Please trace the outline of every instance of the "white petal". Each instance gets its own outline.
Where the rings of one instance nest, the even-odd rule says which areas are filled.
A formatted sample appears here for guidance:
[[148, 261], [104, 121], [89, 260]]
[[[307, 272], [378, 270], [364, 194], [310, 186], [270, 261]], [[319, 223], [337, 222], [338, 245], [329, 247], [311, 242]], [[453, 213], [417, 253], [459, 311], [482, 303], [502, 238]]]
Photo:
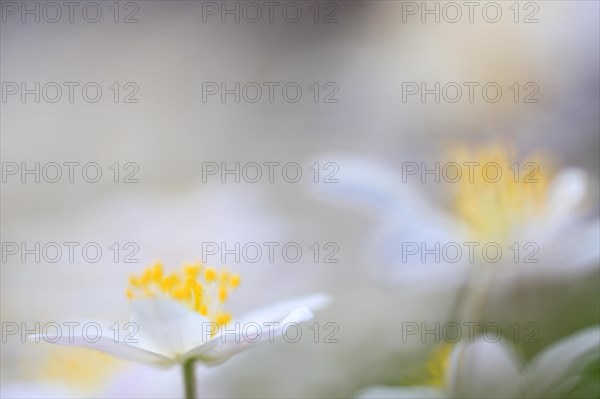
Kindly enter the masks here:
[[[266, 318], [264, 322], [249, 321], [246, 323], [237, 322], [223, 330], [208, 344], [187, 354], [186, 357], [197, 357], [207, 364], [214, 365], [221, 363], [236, 354], [252, 347], [256, 344], [268, 341], [271, 342], [285, 334], [288, 329], [294, 327], [299, 323], [311, 320], [314, 314], [306, 307], [301, 307], [294, 310], [286, 317], [275, 325], [263, 324], [265, 322], [274, 322]], [[205, 347], [210, 347], [210, 350], [206, 351]]]
[[600, 241], [600, 219], [596, 218], [590, 221], [583, 221], [575, 224], [567, 229], [563, 229], [555, 236], [553, 241], [548, 243], [544, 248], [545, 252], [540, 253], [540, 261], [547, 260], [544, 265], [547, 269], [549, 264], [552, 272], [560, 272], [572, 274], [576, 272], [587, 272], [596, 269], [600, 258], [600, 247], [598, 244]]
[[554, 178], [548, 190], [548, 205], [553, 217], [559, 217], [570, 214], [581, 204], [587, 193], [588, 189], [588, 184], [587, 177], [584, 171], [574, 168], [570, 168], [562, 171]]
[[256, 310], [247, 314], [238, 320], [239, 324], [255, 323], [262, 324], [266, 322], [278, 322], [288, 315], [294, 310], [301, 307], [306, 307], [313, 311], [319, 310], [328, 305], [331, 301], [331, 297], [325, 294], [319, 293], [290, 300]]
[[398, 203], [399, 194], [398, 189], [402, 186], [398, 180], [398, 176], [393, 169], [376, 160], [343, 154], [331, 154], [323, 156], [323, 159], [335, 159], [340, 168], [339, 173], [335, 176], [339, 181], [333, 184], [310, 185], [314, 195], [320, 199], [332, 201], [337, 205], [342, 204], [355, 206], [360, 205], [360, 209], [371, 208], [382, 212], [386, 212], [396, 207]]
[[600, 326], [593, 326], [564, 339], [555, 344], [534, 358], [527, 369], [526, 378], [530, 388], [529, 396], [537, 398], [548, 397], [559, 397], [568, 392], [578, 382], [576, 377], [586, 365], [586, 355], [599, 350], [600, 344]]
[[[434, 204], [429, 201], [422, 189], [418, 175], [410, 175], [403, 177], [404, 172], [402, 168], [395, 169], [373, 158], [367, 158], [350, 154], [329, 154], [322, 159], [335, 159], [340, 169], [336, 177], [340, 181], [334, 184], [310, 185], [318, 198], [333, 201], [335, 205], [344, 204], [358, 206], [360, 210], [374, 210], [383, 222], [390, 222], [394, 225], [405, 227], [418, 228], [423, 225], [447, 225], [447, 216]], [[426, 223], [422, 222], [426, 217]]]
[[429, 387], [415, 386], [417, 387], [398, 387], [372, 386], [360, 391], [355, 398], [362, 399], [417, 399], [440, 398], [445, 397], [441, 391], [433, 389]]
[[[97, 335], [96, 329], [87, 330], [87, 334], [82, 331], [75, 330], [66, 334], [40, 334], [30, 335], [29, 339], [36, 342], [46, 342], [66, 346], [70, 346], [83, 347], [97, 350], [120, 358], [125, 360], [155, 365], [161, 367], [169, 366], [173, 364], [173, 360], [161, 354], [148, 349], [137, 343], [126, 343], [122, 342], [124, 337], [119, 337], [121, 342], [115, 340], [115, 334], [108, 328], [111, 323], [104, 321], [95, 321], [98, 325], [103, 326]], [[84, 326], [87, 323], [79, 323]], [[132, 339], [136, 339], [133, 335]]]
[[519, 361], [513, 350], [500, 341], [495, 343], [489, 342], [483, 339], [479, 339], [472, 343], [464, 343], [457, 346], [451, 355], [448, 378], [448, 387], [452, 397], [469, 398], [513, 398], [520, 397], [519, 376]]
[[190, 350], [208, 342], [210, 327], [208, 319], [197, 313], [174, 301], [157, 299], [139, 299], [132, 302], [133, 311], [130, 321], [137, 324], [139, 331], [137, 335], [142, 346], [165, 356], [176, 359]]
[[[407, 255], [405, 245], [411, 245], [418, 246], [425, 242], [428, 248], [432, 248], [436, 243], [447, 243], [456, 241], [456, 237], [461, 233], [459, 221], [437, 210], [426, 210], [412, 210], [415, 214], [409, 218], [405, 216], [398, 219], [385, 215], [375, 230], [371, 233], [367, 243], [368, 256], [382, 263], [391, 267], [383, 269], [383, 277], [387, 280], [391, 276], [400, 279], [418, 277], [422, 275], [429, 277], [432, 273], [437, 273], [437, 269], [432, 272], [431, 268], [436, 268], [442, 272], [449, 269], [453, 271], [464, 266], [461, 262], [450, 263], [442, 259], [436, 263], [431, 255], [425, 264], [421, 260], [421, 254], [418, 250], [414, 255]], [[420, 220], [412, 220], [416, 216]], [[423, 203], [422, 199], [416, 200]]]

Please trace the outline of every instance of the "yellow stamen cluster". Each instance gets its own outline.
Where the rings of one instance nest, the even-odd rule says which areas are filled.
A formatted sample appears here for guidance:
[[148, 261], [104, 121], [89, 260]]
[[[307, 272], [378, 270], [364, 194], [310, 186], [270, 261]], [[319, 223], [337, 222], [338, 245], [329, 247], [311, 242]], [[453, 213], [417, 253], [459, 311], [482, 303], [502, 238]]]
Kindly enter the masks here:
[[446, 375], [450, 361], [450, 355], [452, 351], [453, 345], [448, 343], [444, 343], [434, 348], [431, 356], [426, 366], [426, 373], [427, 377], [425, 383], [427, 385], [435, 386], [440, 388], [444, 386], [446, 378]]
[[[459, 154], [460, 166], [465, 162], [479, 162], [471, 176], [463, 175], [456, 185], [456, 194], [454, 200], [454, 207], [457, 214], [469, 224], [471, 236], [477, 239], [486, 239], [494, 241], [506, 241], [512, 234], [526, 219], [538, 216], [545, 211], [545, 201], [549, 179], [545, 168], [548, 164], [543, 163], [539, 157], [523, 161], [517, 162], [516, 157], [511, 157], [506, 149], [500, 146], [495, 146], [473, 154]], [[496, 174], [499, 170], [501, 175]]]
[[205, 267], [199, 262], [185, 263], [181, 271], [165, 274], [162, 262], [156, 262], [144, 270], [140, 276], [132, 275], [129, 279], [129, 286], [126, 291], [126, 296], [130, 299], [156, 297], [167, 297], [177, 301], [206, 317], [211, 321], [221, 325], [227, 324], [231, 321], [232, 315], [223, 311], [223, 306], [232, 290], [236, 289], [240, 283], [240, 276], [224, 270], [218, 270], [212, 267]]

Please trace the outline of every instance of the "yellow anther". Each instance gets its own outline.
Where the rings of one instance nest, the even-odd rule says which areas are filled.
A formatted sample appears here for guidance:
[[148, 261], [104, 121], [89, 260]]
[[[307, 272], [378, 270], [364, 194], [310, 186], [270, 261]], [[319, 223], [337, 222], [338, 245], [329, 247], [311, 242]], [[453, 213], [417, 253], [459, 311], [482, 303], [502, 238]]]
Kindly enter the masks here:
[[205, 270], [205, 274], [204, 277], [206, 282], [209, 283], [213, 282], [215, 281], [217, 277], [217, 273], [215, 269], [211, 267], [207, 267]]
[[152, 272], [151, 268], [147, 268], [144, 272], [141, 279], [141, 282], [144, 286], [150, 283], [152, 279]]
[[226, 286], [222, 285], [219, 288], [219, 300], [222, 304], [223, 303], [227, 300], [228, 294], [228, 292]]
[[190, 298], [191, 297], [191, 293], [190, 289], [186, 287], [182, 287], [182, 288], [175, 289], [173, 292], [173, 296], [177, 299], [182, 300], [186, 300]]
[[141, 288], [143, 285], [141, 281], [136, 276], [132, 275], [129, 278], [129, 283], [134, 287]]
[[194, 294], [195, 295], [200, 297], [202, 295], [203, 291], [203, 287], [201, 283], [195, 280], [190, 282], [190, 286]]
[[233, 274], [230, 279], [229, 284], [234, 289], [238, 287], [240, 283], [241, 279], [241, 278], [239, 274]]
[[152, 270], [152, 280], [157, 283], [161, 282], [163, 275], [163, 268], [162, 263], [158, 262], [157, 262], [153, 265]]
[[207, 305], [204, 304], [199, 307], [199, 313], [204, 316], [208, 316], [208, 309]]
[[128, 299], [132, 299], [134, 296], [134, 292], [132, 290], [128, 289], [126, 291], [126, 296]]
[[219, 325], [224, 325], [228, 324], [231, 320], [232, 319], [232, 315], [229, 313], [221, 313], [217, 314], [215, 322]]
[[198, 263], [189, 263], [184, 266], [184, 270], [185, 274], [194, 278], [196, 278], [199, 274], [201, 269], [201, 265]]
[[195, 278], [188, 276], [186, 280], [185, 286], [191, 289], [191, 288], [195, 286], [196, 282]]
[[171, 281], [172, 286], [173, 285], [177, 285], [179, 284], [181, 279], [180, 278], [177, 274], [173, 273], [168, 277]]
[[163, 279], [160, 284], [160, 287], [163, 292], [169, 292], [171, 289], [173, 285], [173, 282], [171, 278], [167, 277]]

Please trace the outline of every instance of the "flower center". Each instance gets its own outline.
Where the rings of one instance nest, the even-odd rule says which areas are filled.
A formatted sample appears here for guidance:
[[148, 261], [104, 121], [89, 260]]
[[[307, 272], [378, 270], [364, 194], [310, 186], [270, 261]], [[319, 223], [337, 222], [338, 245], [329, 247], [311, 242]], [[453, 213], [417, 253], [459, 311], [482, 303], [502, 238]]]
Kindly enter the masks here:
[[[502, 146], [494, 146], [472, 154], [463, 153], [458, 156], [465, 162], [458, 162], [462, 167], [465, 163], [474, 162], [479, 164], [473, 166], [473, 173], [464, 173], [456, 184], [456, 191], [454, 199], [454, 207], [456, 214], [466, 221], [469, 227], [469, 235], [475, 238], [502, 241], [506, 242], [518, 228], [529, 219], [541, 215], [545, 210], [545, 201], [549, 178], [541, 166], [541, 157], [533, 157], [522, 162], [517, 162]], [[463, 166], [463, 171], [469, 170]]]
[[167, 297], [180, 303], [206, 317], [211, 321], [219, 325], [228, 324], [232, 318], [231, 313], [223, 311], [223, 307], [229, 295], [230, 291], [236, 289], [240, 283], [240, 276], [224, 269], [219, 271], [212, 267], [205, 267], [199, 262], [184, 264], [181, 272], [164, 273], [162, 262], [157, 262], [146, 268], [140, 276], [132, 275], [129, 279], [129, 285], [125, 295], [130, 299], [156, 297]]

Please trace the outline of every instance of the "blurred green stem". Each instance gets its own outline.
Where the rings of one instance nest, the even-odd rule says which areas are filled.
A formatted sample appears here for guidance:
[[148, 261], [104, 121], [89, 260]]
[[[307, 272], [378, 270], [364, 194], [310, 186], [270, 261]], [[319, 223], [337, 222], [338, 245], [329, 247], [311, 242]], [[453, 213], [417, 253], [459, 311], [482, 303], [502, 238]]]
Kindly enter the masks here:
[[196, 387], [195, 372], [194, 374], [195, 368], [195, 359], [189, 359], [183, 363], [183, 372], [185, 391], [185, 399], [196, 399]]
[[450, 311], [450, 320], [461, 323], [466, 321], [471, 322], [481, 323], [484, 315], [484, 311], [488, 301], [489, 292], [493, 284], [493, 275], [490, 270], [479, 267], [473, 270], [468, 274], [462, 287], [459, 291], [456, 299]]

